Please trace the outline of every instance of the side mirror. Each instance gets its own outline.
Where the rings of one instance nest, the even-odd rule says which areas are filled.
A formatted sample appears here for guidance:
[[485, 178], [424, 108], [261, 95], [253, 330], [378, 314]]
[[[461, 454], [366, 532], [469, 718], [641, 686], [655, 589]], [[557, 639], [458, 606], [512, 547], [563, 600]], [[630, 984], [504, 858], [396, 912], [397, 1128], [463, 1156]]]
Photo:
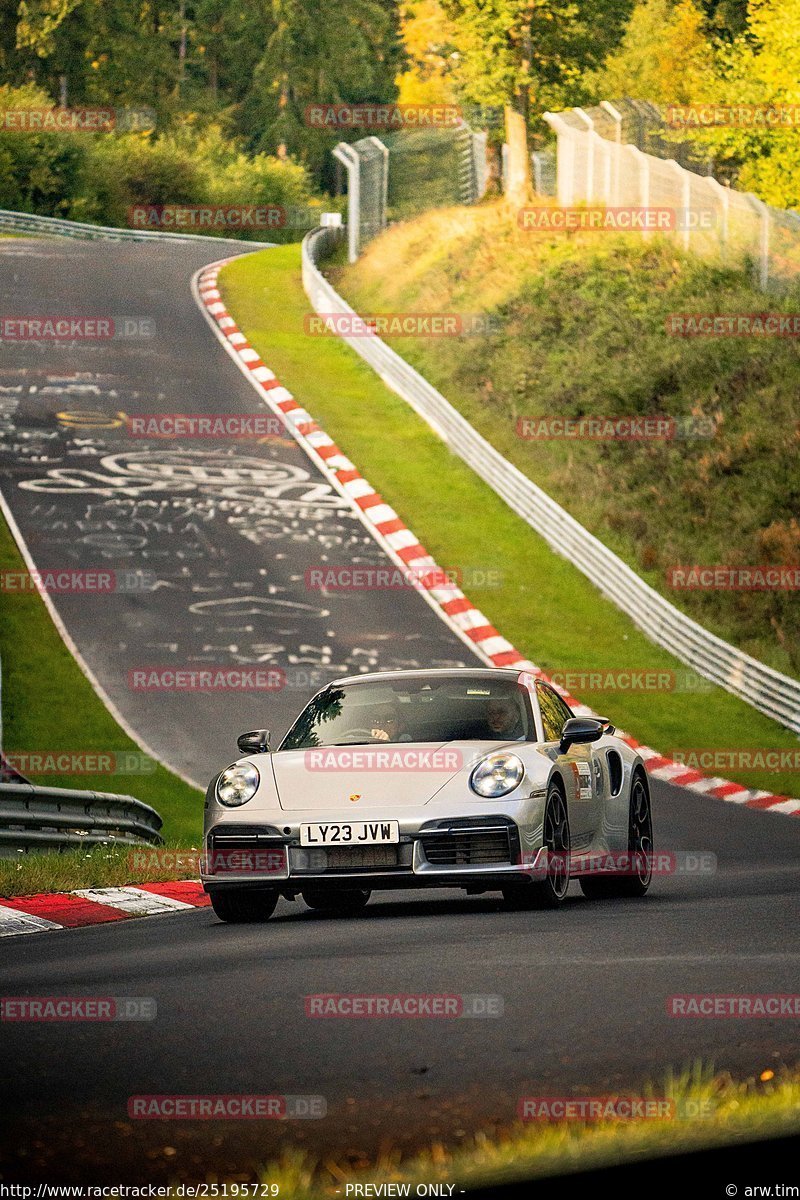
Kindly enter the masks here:
[[573, 744], [582, 744], [594, 742], [600, 739], [605, 731], [604, 723], [597, 719], [586, 717], [574, 717], [565, 721], [562, 731], [559, 748], [561, 754], [565, 754]]
[[265, 729], [243, 733], [237, 739], [237, 747], [245, 754], [256, 754], [269, 752], [269, 748], [270, 731]]

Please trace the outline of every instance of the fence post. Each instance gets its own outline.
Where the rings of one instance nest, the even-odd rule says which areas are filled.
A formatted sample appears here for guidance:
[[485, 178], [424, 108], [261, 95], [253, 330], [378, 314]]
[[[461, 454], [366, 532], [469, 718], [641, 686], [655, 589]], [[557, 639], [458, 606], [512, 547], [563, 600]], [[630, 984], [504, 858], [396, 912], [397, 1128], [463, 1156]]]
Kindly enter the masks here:
[[534, 185], [534, 189], [537, 195], [542, 195], [542, 174], [539, 153], [535, 151], [531, 153], [531, 159]]
[[603, 190], [605, 203], [610, 206], [613, 201], [612, 160], [612, 148], [616, 149], [611, 142], [601, 139], [599, 143], [604, 155], [604, 175]]
[[691, 197], [689, 173], [676, 160], [666, 160], [668, 165], [677, 173], [681, 187], [681, 202], [683, 209], [684, 226], [682, 240], [684, 249], [688, 250], [690, 245], [689, 209], [691, 201]]
[[348, 241], [348, 261], [353, 264], [358, 258], [360, 242], [360, 162], [357, 154], [348, 143], [340, 142], [333, 150], [333, 156], [346, 167], [348, 182], [348, 217], [347, 221]]
[[[623, 117], [621, 112], [610, 102], [605, 100], [600, 102], [600, 107], [610, 115], [615, 123], [615, 143], [616, 148], [613, 152], [613, 159], [614, 164], [611, 197], [611, 203], [618, 206], [620, 202], [619, 194], [620, 186], [620, 167], [622, 140], [622, 127]], [[613, 151], [609, 150], [609, 157]]]
[[567, 124], [559, 114], [545, 112], [543, 118], [555, 132], [557, 137], [557, 198], [560, 205], [567, 207], [574, 203], [574, 194], [576, 142], [575, 130]]
[[769, 278], [770, 213], [767, 205], [752, 193], [746, 193], [747, 199], [756, 210], [760, 217], [759, 252], [759, 284], [762, 290], [767, 289]]
[[385, 229], [387, 221], [388, 189], [389, 155], [389, 149], [378, 137], [371, 135], [365, 140], [371, 143], [380, 151], [383, 160], [382, 167], [381, 193], [379, 219], [378, 223], [380, 230]]
[[722, 219], [720, 233], [718, 240], [720, 244], [721, 258], [723, 264], [727, 262], [728, 239], [729, 235], [729, 212], [730, 196], [729, 189], [721, 184], [714, 178], [708, 175], [707, 182], [711, 184], [719, 199]]
[[588, 204], [594, 200], [594, 168], [595, 148], [594, 123], [585, 110], [576, 106], [573, 110], [586, 124], [588, 133], [588, 150], [586, 176], [586, 194], [584, 198]]
[[477, 130], [471, 133], [471, 146], [476, 192], [473, 203], [484, 197], [487, 188], [488, 178], [487, 147], [488, 136], [486, 131]]
[[[641, 208], [645, 209], [649, 208], [650, 188], [650, 172], [648, 156], [635, 146], [630, 144], [626, 147], [639, 163], [639, 196]], [[642, 235], [645, 239], [650, 236], [651, 231], [643, 226]]]

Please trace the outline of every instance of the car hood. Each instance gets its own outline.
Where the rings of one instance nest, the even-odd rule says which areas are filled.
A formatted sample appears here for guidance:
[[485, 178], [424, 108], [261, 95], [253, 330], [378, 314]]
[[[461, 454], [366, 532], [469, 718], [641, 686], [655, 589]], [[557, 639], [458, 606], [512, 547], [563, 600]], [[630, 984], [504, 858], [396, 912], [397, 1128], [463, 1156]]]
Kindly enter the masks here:
[[281, 751], [270, 755], [280, 807], [286, 811], [343, 811], [352, 807], [354, 816], [366, 807], [395, 809], [426, 804], [450, 781], [462, 773], [465, 789], [473, 766], [487, 754], [509, 744], [505, 742], [450, 741], [439, 743], [391, 743]]

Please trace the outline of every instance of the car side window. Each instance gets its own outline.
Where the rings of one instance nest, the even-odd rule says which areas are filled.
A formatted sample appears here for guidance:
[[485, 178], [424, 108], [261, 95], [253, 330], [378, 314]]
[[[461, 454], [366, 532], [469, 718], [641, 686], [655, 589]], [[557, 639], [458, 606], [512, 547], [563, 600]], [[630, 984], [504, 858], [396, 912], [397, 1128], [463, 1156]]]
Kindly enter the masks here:
[[559, 741], [564, 720], [559, 710], [558, 698], [552, 690], [543, 684], [537, 683], [537, 693], [543, 724], [545, 741], [550, 742]]
[[574, 715], [564, 700], [551, 688], [546, 689], [551, 693], [557, 709], [560, 715], [560, 729], [563, 728], [564, 722], [572, 718]]

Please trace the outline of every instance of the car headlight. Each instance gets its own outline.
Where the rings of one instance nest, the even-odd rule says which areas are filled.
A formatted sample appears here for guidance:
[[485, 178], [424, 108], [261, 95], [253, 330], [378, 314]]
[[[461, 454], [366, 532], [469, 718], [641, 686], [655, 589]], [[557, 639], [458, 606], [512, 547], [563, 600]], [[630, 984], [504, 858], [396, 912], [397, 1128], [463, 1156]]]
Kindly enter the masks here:
[[257, 790], [260, 782], [260, 775], [255, 766], [250, 763], [241, 763], [232, 766], [223, 771], [217, 782], [216, 789], [216, 796], [221, 804], [231, 807], [239, 806], [250, 800]]
[[525, 770], [523, 762], [514, 754], [506, 752], [499, 752], [486, 756], [474, 769], [470, 778], [470, 787], [479, 795], [486, 798], [493, 798], [502, 796], [514, 790], [522, 780]]

